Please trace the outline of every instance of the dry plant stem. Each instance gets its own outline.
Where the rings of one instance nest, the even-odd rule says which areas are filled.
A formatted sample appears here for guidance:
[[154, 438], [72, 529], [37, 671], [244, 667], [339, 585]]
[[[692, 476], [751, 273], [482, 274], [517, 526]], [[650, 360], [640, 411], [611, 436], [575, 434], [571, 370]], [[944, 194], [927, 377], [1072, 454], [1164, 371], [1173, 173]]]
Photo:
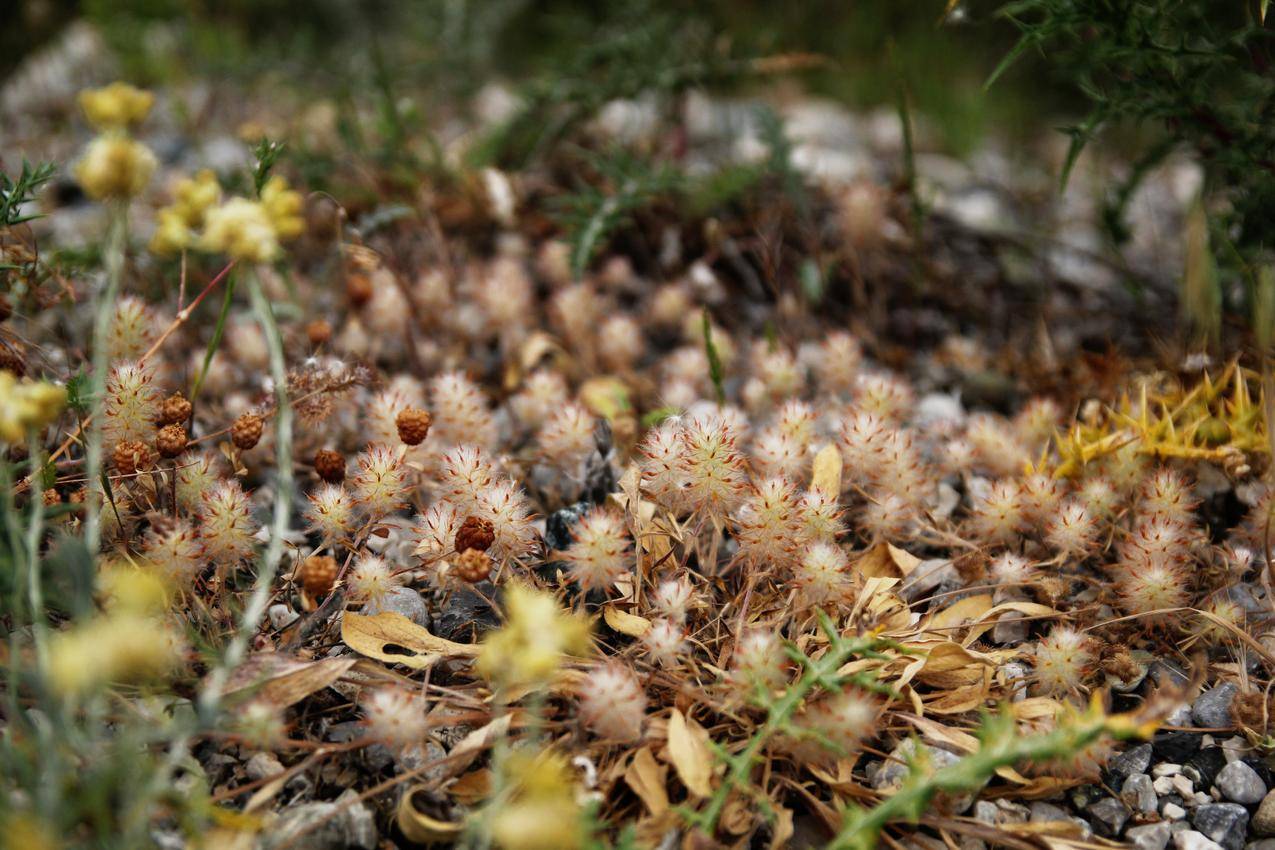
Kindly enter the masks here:
[[[28, 602], [31, 610], [33, 637], [38, 669], [42, 677], [48, 672], [47, 627], [40, 571], [40, 546], [43, 535], [45, 507], [43, 498], [30, 498], [31, 515], [26, 537], [27, 579]], [[42, 447], [39, 437], [33, 434], [29, 440], [28, 456], [33, 466], [33, 472]]]
[[[98, 414], [104, 402], [108, 356], [106, 343], [121, 284], [127, 243], [127, 207], [119, 202], [112, 206], [105, 258], [107, 281], [95, 307], [92, 347], [91, 396], [94, 408], [86, 422], [89, 427], [86, 451], [86, 476], [90, 490], [95, 486], [102, 470], [103, 454], [103, 435], [101, 418]], [[102, 506], [98, 499], [90, 497], [86, 502], [85, 542], [89, 552], [97, 553], [100, 543], [100, 513]], [[34, 480], [34, 469], [24, 483]]]

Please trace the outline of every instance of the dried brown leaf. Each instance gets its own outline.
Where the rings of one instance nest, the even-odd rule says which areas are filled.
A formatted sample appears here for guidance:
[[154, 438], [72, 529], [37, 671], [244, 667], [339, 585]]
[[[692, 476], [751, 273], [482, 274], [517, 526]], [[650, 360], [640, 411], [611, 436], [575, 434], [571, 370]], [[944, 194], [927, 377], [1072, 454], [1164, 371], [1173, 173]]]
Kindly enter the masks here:
[[669, 801], [666, 788], [667, 776], [667, 768], [659, 764], [648, 747], [643, 747], [636, 752], [624, 774], [625, 782], [641, 800], [651, 814], [657, 817], [669, 810]]
[[457, 643], [440, 638], [398, 613], [385, 612], [372, 616], [365, 616], [346, 611], [342, 617], [342, 639], [350, 648], [363, 655], [386, 662], [403, 664], [418, 669], [426, 669], [444, 657], [473, 658], [482, 650], [478, 645]]
[[669, 756], [680, 779], [692, 795], [698, 797], [709, 797], [712, 793], [710, 780], [713, 770], [713, 759], [708, 743], [709, 737], [706, 731], [692, 719], [688, 720], [679, 709], [674, 708], [669, 718], [667, 731]]

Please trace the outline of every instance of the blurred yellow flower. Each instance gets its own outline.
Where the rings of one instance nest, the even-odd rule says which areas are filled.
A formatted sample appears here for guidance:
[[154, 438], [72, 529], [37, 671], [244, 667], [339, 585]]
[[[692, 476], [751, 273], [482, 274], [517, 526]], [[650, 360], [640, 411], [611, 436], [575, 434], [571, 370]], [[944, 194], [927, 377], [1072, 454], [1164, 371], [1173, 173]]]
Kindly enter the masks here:
[[148, 247], [153, 253], [163, 256], [170, 256], [190, 247], [194, 240], [195, 235], [180, 211], [171, 207], [165, 207], [157, 210], [157, 224]]
[[496, 844], [504, 850], [572, 850], [583, 844], [583, 834], [579, 806], [576, 802], [570, 767], [563, 755], [548, 750], [537, 753], [518, 750], [510, 753], [503, 766], [506, 783], [510, 789], [511, 801], [498, 807], [491, 820], [492, 836]]
[[138, 194], [145, 188], [157, 166], [156, 157], [145, 145], [122, 134], [108, 133], [94, 139], [89, 145], [84, 156], [75, 167], [74, 174], [87, 194], [97, 200], [127, 199]]
[[199, 247], [210, 252], [226, 254], [235, 259], [255, 263], [270, 262], [280, 254], [279, 238], [269, 215], [262, 204], [242, 198], [232, 198], [209, 210], [206, 215], [204, 232], [199, 242]]
[[123, 612], [93, 619], [55, 635], [50, 647], [49, 668], [50, 684], [57, 693], [67, 696], [83, 694], [109, 682], [132, 683], [158, 678], [172, 669], [180, 658], [181, 642], [176, 633], [157, 619]]
[[260, 195], [262, 203], [274, 227], [280, 241], [287, 241], [301, 234], [304, 230], [304, 221], [301, 215], [303, 200], [299, 193], [289, 188], [286, 178], [277, 175], [269, 178], [262, 188]]
[[90, 124], [100, 130], [120, 130], [139, 123], [145, 119], [154, 103], [154, 94], [122, 82], [116, 82], [102, 88], [82, 90], [78, 95], [79, 103]]
[[0, 441], [14, 443], [22, 442], [28, 433], [49, 425], [60, 414], [66, 403], [66, 388], [45, 382], [21, 381], [10, 372], [0, 370]]
[[173, 202], [157, 211], [157, 225], [149, 246], [151, 251], [160, 255], [171, 255], [192, 246], [196, 237], [195, 230], [203, 225], [207, 212], [221, 200], [221, 188], [214, 173], [206, 169], [201, 171], [192, 178], [186, 177], [179, 180], [173, 188]]
[[99, 575], [99, 583], [104, 608], [112, 614], [121, 614], [137, 616], [161, 615], [169, 606], [169, 590], [163, 579], [153, 570], [134, 567], [122, 562], [103, 565]]
[[516, 584], [509, 587], [505, 600], [507, 621], [503, 628], [488, 633], [485, 638], [482, 655], [478, 658], [478, 668], [489, 680], [502, 685], [528, 685], [545, 682], [560, 668], [563, 653], [584, 652], [588, 647], [589, 626], [583, 618], [562, 611], [552, 595]]

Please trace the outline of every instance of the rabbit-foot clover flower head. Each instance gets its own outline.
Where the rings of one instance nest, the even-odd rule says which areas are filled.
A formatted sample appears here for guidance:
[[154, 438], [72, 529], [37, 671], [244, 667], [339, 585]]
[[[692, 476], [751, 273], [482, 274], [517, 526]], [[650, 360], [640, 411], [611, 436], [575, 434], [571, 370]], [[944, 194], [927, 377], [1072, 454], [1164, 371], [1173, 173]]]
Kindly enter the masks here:
[[1097, 523], [1085, 505], [1078, 500], [1068, 500], [1061, 505], [1047, 525], [1045, 535], [1046, 542], [1065, 558], [1082, 559], [1093, 552], [1097, 539], [1098, 530]]
[[869, 693], [851, 686], [841, 692], [813, 702], [801, 711], [793, 720], [800, 736], [794, 748], [799, 758], [815, 762], [829, 763], [852, 754], [862, 741], [875, 733], [881, 707], [878, 700]]
[[691, 417], [681, 432], [682, 449], [678, 461], [678, 470], [681, 474], [682, 496], [692, 510], [705, 516], [722, 519], [739, 504], [743, 497], [747, 480], [744, 457], [736, 448], [737, 432], [723, 415], [713, 413]]
[[1171, 611], [1187, 604], [1190, 600], [1189, 577], [1182, 563], [1172, 558], [1158, 555], [1133, 559], [1122, 562], [1117, 584], [1120, 607], [1129, 614], [1150, 615], [1149, 622], [1162, 622], [1172, 615]]
[[337, 539], [349, 533], [354, 525], [354, 500], [341, 484], [323, 484], [308, 494], [308, 504], [304, 512], [309, 528], [326, 541]]
[[838, 545], [827, 543], [814, 543], [808, 547], [793, 568], [794, 583], [800, 588], [802, 599], [808, 607], [816, 607], [830, 603], [839, 603], [847, 599], [853, 592], [853, 584], [847, 555]]
[[610, 589], [628, 572], [630, 562], [628, 533], [621, 518], [617, 513], [601, 508], [595, 508], [579, 520], [574, 535], [574, 541], [562, 555], [572, 579], [585, 591]]
[[234, 259], [250, 263], [269, 263], [278, 258], [281, 252], [279, 236], [269, 215], [262, 203], [236, 196], [207, 211], [203, 233], [198, 242], [198, 248], [211, 253], [222, 253]]
[[107, 342], [108, 357], [111, 361], [128, 360], [136, 360], [143, 354], [158, 335], [157, 323], [155, 313], [142, 299], [132, 296], [124, 296], [118, 300], [108, 331]]
[[383, 603], [386, 598], [401, 582], [384, 558], [373, 555], [366, 555], [359, 558], [354, 564], [346, 580], [352, 599], [378, 606]]
[[188, 452], [177, 459], [176, 486], [176, 496], [179, 507], [187, 511], [197, 511], [202, 501], [203, 496], [219, 479], [217, 472], [215, 456], [210, 453], [200, 453]]
[[655, 620], [641, 640], [652, 661], [662, 667], [672, 667], [676, 665], [687, 648], [684, 632], [680, 625], [669, 619], [660, 618]]
[[651, 602], [654, 608], [664, 616], [676, 624], [681, 625], [685, 623], [690, 609], [694, 603], [694, 591], [689, 581], [685, 578], [663, 580], [654, 590], [651, 597]]
[[74, 168], [75, 177], [87, 195], [96, 200], [110, 201], [127, 199], [137, 196], [146, 188], [158, 164], [156, 157], [146, 145], [125, 135], [111, 132], [98, 137], [90, 142], [83, 156]]
[[392, 750], [401, 751], [422, 743], [428, 731], [428, 723], [423, 699], [402, 687], [388, 686], [374, 689], [363, 695], [360, 701], [369, 736], [384, 744]]
[[631, 743], [641, 738], [647, 704], [646, 693], [632, 670], [618, 662], [612, 661], [597, 666], [581, 684], [579, 692], [579, 714], [586, 727], [598, 737], [620, 743]]
[[50, 383], [20, 380], [10, 372], [0, 370], [0, 441], [18, 444], [22, 443], [28, 434], [42, 429], [54, 421], [65, 407], [67, 395], [65, 388]]
[[727, 683], [750, 698], [760, 691], [767, 694], [783, 686], [786, 679], [787, 660], [782, 643], [775, 633], [765, 630], [753, 629], [744, 632], [737, 641], [725, 679]]
[[595, 449], [594, 431], [595, 417], [579, 403], [567, 403], [552, 414], [539, 432], [538, 441], [546, 461], [573, 474]]
[[90, 124], [99, 131], [124, 130], [141, 123], [148, 115], [154, 103], [154, 94], [122, 82], [118, 81], [101, 88], [81, 90], [78, 95], [78, 102]]
[[215, 482], [203, 495], [199, 515], [199, 534], [204, 547], [205, 557], [221, 566], [235, 564], [250, 557], [254, 548], [254, 536], [259, 528], [251, 516], [249, 499], [236, 479]]
[[415, 528], [417, 543], [412, 553], [428, 562], [445, 557], [454, 550], [454, 541], [465, 520], [450, 501], [440, 500], [435, 502], [418, 518]]
[[188, 587], [203, 567], [204, 549], [195, 530], [182, 519], [153, 524], [145, 539], [142, 554], [145, 561], [177, 587]]
[[530, 506], [526, 496], [513, 479], [504, 479], [487, 487], [480, 492], [473, 514], [491, 524], [492, 542], [487, 551], [494, 561], [516, 560], [528, 556], [536, 546], [537, 534], [533, 526]]
[[1056, 626], [1049, 634], [1038, 642], [1035, 653], [1035, 674], [1039, 690], [1046, 695], [1059, 695], [1068, 693], [1077, 689], [1091, 670], [1095, 657], [1088, 638], [1082, 633], [1073, 628], [1065, 626]]
[[266, 182], [260, 191], [261, 204], [265, 211], [279, 241], [289, 241], [304, 233], [305, 225], [302, 213], [304, 202], [300, 194], [290, 188], [285, 178], [279, 175], [273, 175]]
[[403, 498], [408, 488], [407, 471], [398, 452], [385, 445], [377, 443], [368, 446], [367, 450], [361, 453], [356, 460], [356, 471], [349, 481], [356, 501], [370, 519], [380, 519], [401, 507]]
[[154, 384], [154, 371], [150, 366], [132, 362], [123, 362], [112, 368], [107, 377], [103, 413], [103, 433], [107, 442], [114, 443], [130, 440], [148, 443], [153, 439], [157, 430], [156, 423], [160, 412], [161, 396]]
[[784, 564], [791, 561], [796, 548], [797, 522], [799, 517], [797, 496], [794, 488], [785, 478], [771, 478], [754, 485], [735, 515], [735, 537], [739, 544], [739, 555], [754, 564]]
[[589, 625], [583, 618], [562, 610], [550, 594], [519, 584], [512, 584], [507, 590], [504, 598], [506, 619], [505, 625], [485, 635], [481, 654], [477, 662], [478, 669], [488, 680], [500, 686], [537, 685], [546, 683], [558, 670], [565, 654], [585, 652], [589, 645]]

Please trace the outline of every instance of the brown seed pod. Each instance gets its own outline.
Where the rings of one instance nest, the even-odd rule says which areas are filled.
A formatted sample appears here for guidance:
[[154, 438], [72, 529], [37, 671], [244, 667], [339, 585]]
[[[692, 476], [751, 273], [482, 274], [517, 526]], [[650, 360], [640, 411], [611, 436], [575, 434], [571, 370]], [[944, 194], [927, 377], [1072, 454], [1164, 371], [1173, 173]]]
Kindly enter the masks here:
[[333, 329], [331, 325], [326, 319], [316, 318], [308, 323], [306, 327], [307, 338], [312, 345], [317, 347], [326, 343], [331, 339]]
[[246, 412], [238, 417], [232, 425], [230, 433], [235, 446], [241, 450], [249, 450], [256, 446], [262, 435], [264, 428], [264, 421], [259, 414], [252, 412]]
[[474, 549], [466, 549], [453, 560], [453, 573], [462, 580], [469, 583], [475, 583], [485, 580], [491, 573], [492, 561], [485, 551]]
[[160, 455], [165, 458], [174, 458], [178, 456], [185, 450], [188, 440], [187, 434], [182, 424], [169, 424], [160, 429], [156, 438], [156, 447]]
[[130, 475], [149, 468], [152, 461], [151, 452], [147, 444], [134, 440], [123, 440], [116, 444], [113, 451], [113, 463], [118, 472], [125, 475]]
[[192, 413], [192, 404], [178, 391], [165, 399], [162, 405], [159, 420], [160, 425], [165, 426], [185, 423], [190, 417]]
[[357, 270], [350, 272], [346, 278], [346, 291], [348, 299], [355, 308], [360, 308], [371, 300], [374, 293], [371, 279], [366, 273]]
[[323, 555], [311, 555], [303, 560], [299, 569], [299, 579], [307, 595], [314, 600], [320, 599], [331, 592], [338, 572], [338, 566], [334, 557]]
[[61, 496], [55, 488], [47, 488], [43, 494], [43, 502], [46, 508], [61, 504]]
[[0, 370], [8, 371], [19, 377], [26, 375], [26, 360], [23, 348], [20, 343], [0, 340]]
[[486, 519], [471, 515], [466, 517], [455, 536], [454, 549], [461, 553], [471, 549], [485, 552], [490, 547], [494, 540], [493, 524]]
[[338, 451], [327, 449], [320, 449], [316, 453], [313, 461], [316, 474], [324, 481], [330, 483], [339, 483], [344, 480], [346, 467], [344, 457]]
[[427, 411], [417, 408], [406, 408], [398, 413], [396, 420], [397, 431], [401, 441], [406, 445], [415, 446], [423, 442], [427, 435], [433, 418]]

